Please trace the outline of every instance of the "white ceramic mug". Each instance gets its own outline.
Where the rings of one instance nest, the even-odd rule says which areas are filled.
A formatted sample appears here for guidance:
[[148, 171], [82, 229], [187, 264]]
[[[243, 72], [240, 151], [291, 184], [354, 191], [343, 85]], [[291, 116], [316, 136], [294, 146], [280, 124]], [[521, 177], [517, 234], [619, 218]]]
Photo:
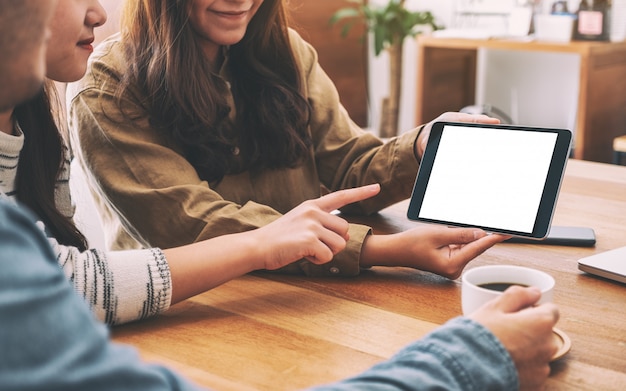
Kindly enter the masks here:
[[510, 265], [491, 265], [477, 267], [467, 270], [462, 277], [462, 310], [464, 315], [468, 315], [480, 307], [486, 302], [495, 298], [502, 294], [503, 290], [497, 290], [484, 287], [485, 284], [495, 284], [516, 285], [531, 286], [539, 288], [542, 294], [539, 304], [552, 301], [553, 291], [555, 281], [553, 277], [546, 273], [538, 270], [526, 267]]

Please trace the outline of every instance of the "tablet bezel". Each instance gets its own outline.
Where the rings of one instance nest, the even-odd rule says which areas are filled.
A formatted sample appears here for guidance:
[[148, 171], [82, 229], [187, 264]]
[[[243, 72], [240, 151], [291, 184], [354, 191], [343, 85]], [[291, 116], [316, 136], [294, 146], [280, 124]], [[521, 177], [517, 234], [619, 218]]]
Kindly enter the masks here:
[[[572, 139], [572, 132], [567, 129], [498, 124], [499, 125], [455, 122], [435, 122], [432, 126], [429, 137], [416, 178], [407, 213], [407, 217], [411, 220], [429, 223], [433, 223], [459, 227], [477, 227], [489, 232], [536, 239], [542, 239], [546, 237], [549, 231], [565, 169], [570, 152]], [[473, 128], [482, 128], [499, 129], [506, 131], [549, 132], [557, 135], [556, 141], [542, 193], [532, 232], [522, 232], [499, 227], [490, 227], [419, 217], [419, 213], [435, 161], [436, 155], [446, 125], [467, 127], [469, 132]]]

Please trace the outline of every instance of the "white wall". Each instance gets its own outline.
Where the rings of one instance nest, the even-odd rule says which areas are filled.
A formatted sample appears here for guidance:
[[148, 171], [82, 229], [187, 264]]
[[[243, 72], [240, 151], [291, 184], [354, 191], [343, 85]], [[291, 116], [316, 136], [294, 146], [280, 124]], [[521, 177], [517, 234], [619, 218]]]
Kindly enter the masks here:
[[[552, 126], [573, 129], [575, 125], [576, 97], [578, 92], [577, 77], [579, 62], [576, 56], [565, 54], [494, 51], [480, 51], [478, 65], [476, 103], [488, 103], [505, 111], [518, 123], [540, 126]], [[405, 44], [403, 87], [399, 129], [402, 133], [416, 127], [414, 109], [416, 105], [416, 70], [417, 56], [414, 40], [408, 40]], [[388, 59], [384, 53], [377, 58], [370, 54], [370, 127], [377, 129], [380, 119], [380, 102], [388, 93]], [[407, 7], [414, 10], [429, 10], [436, 16], [438, 23], [452, 28], [459, 20], [454, 18], [454, 10], [463, 0], [407, 0]], [[487, 6], [495, 1], [500, 8], [505, 1], [512, 7], [516, 0], [482, 0], [482, 5]], [[569, 0], [570, 10], [576, 10], [579, 0]], [[551, 2], [544, 1], [543, 8], [546, 13]], [[387, 0], [372, 0], [373, 3], [385, 3]], [[481, 4], [481, 0], [474, 0], [475, 4]], [[497, 23], [490, 19], [486, 23]]]
[[574, 54], [528, 52], [493, 50], [479, 50], [476, 100], [476, 104], [491, 104], [506, 112], [512, 119], [513, 123], [534, 126], [563, 127], [571, 130], [575, 128], [580, 62], [579, 56]]

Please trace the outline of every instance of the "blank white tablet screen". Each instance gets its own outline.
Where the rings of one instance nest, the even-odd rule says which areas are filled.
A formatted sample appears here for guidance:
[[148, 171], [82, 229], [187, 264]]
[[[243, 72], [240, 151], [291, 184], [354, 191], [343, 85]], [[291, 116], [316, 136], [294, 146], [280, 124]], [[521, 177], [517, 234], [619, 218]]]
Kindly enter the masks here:
[[536, 132], [487, 128], [470, 128], [453, 125], [446, 125], [443, 130], [431, 173], [419, 214], [420, 218], [432, 219], [476, 226], [497, 228], [528, 233], [532, 233], [558, 134], [550, 132]]

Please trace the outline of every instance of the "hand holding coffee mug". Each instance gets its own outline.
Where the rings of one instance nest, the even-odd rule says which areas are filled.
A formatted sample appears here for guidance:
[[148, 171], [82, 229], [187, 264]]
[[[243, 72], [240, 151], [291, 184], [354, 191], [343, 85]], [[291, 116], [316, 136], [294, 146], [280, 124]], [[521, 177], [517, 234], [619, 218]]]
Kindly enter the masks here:
[[[536, 304], [538, 305], [552, 301], [555, 284], [554, 278], [547, 273], [534, 269], [520, 266], [508, 265], [492, 265], [472, 268], [466, 271], [462, 277], [462, 310], [464, 315], [469, 315], [486, 303], [498, 297], [508, 288], [513, 285], [517, 285], [525, 287], [537, 287], [541, 292], [541, 298]], [[559, 349], [553, 357], [552, 362], [564, 356], [569, 350], [571, 346], [571, 341], [567, 335], [557, 328], [553, 328], [553, 333]]]
[[467, 315], [473, 312], [487, 302], [501, 295], [503, 291], [512, 285], [519, 285], [525, 287], [533, 286], [541, 290], [542, 295], [538, 304], [540, 304], [552, 301], [553, 291], [555, 285], [555, 281], [553, 277], [546, 273], [535, 269], [519, 266], [507, 265], [492, 265], [488, 266], [482, 266], [467, 270], [462, 277], [462, 306], [463, 314]]

